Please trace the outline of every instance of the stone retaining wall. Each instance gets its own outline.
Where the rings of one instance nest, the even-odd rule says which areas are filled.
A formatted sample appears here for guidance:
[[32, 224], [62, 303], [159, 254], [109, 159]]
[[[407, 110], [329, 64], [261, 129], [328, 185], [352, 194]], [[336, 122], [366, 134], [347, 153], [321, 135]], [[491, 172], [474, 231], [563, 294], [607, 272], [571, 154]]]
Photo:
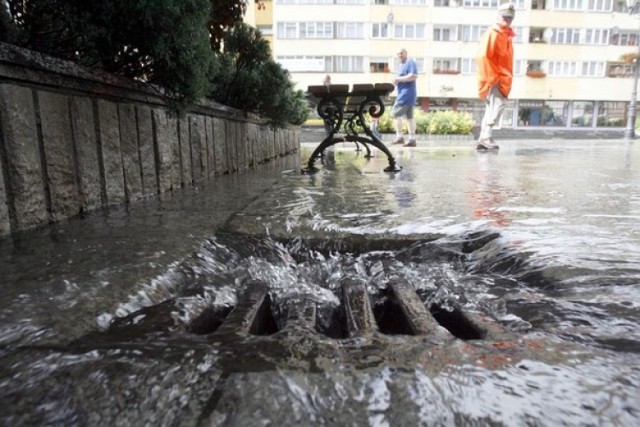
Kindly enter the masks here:
[[72, 63], [0, 43], [0, 190], [0, 235], [32, 228], [106, 206], [132, 202], [186, 186], [198, 181], [213, 179], [217, 175], [241, 171], [254, 165], [298, 150], [300, 129], [273, 130], [256, 118], [245, 113], [207, 100], [181, 119], [169, 113], [155, 89], [143, 84], [112, 76], [88, 71]]

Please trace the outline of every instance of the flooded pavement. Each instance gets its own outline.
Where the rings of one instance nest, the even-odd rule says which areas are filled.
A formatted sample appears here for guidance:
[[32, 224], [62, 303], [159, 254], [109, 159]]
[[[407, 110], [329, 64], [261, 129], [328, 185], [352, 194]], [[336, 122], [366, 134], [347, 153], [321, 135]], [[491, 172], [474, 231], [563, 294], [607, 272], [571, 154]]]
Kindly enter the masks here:
[[499, 152], [475, 153], [469, 142], [428, 143], [421, 147], [391, 149], [403, 171], [385, 174], [386, 156], [367, 159], [350, 144], [338, 145], [320, 162], [316, 174], [299, 173], [314, 146], [240, 176], [221, 176], [213, 183], [164, 198], [81, 218], [0, 241], [0, 388], [2, 425], [137, 425], [637, 425], [640, 416], [640, 144], [617, 141], [507, 141]]

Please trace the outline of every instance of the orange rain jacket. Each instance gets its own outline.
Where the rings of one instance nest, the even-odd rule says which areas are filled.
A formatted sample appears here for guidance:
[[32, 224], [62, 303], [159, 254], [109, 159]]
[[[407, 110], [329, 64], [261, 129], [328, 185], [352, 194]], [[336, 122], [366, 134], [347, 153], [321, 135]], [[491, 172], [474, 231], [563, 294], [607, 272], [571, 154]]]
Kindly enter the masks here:
[[482, 36], [476, 58], [477, 69], [478, 73], [478, 82], [479, 98], [485, 99], [492, 86], [498, 85], [498, 89], [507, 98], [511, 90], [513, 75], [513, 51], [512, 38], [515, 34], [511, 28], [507, 26], [502, 26], [495, 24], [485, 32]]

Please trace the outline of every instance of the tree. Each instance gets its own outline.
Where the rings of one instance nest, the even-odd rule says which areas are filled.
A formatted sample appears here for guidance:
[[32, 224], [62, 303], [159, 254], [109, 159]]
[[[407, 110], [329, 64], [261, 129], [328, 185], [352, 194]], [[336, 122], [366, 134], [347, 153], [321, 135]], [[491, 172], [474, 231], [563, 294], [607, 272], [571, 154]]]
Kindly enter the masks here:
[[270, 124], [277, 127], [283, 126], [288, 123], [300, 124], [306, 120], [308, 113], [307, 103], [302, 92], [294, 89], [289, 73], [272, 59], [269, 44], [256, 29], [240, 23], [227, 33], [223, 45], [223, 51], [218, 54], [219, 69], [212, 82], [212, 98], [227, 105], [256, 113], [269, 120]]
[[210, 8], [211, 12], [208, 24], [208, 29], [211, 37], [210, 41], [213, 52], [219, 52], [225, 36], [233, 27], [243, 22], [243, 17], [246, 11], [247, 4], [247, 0], [210, 0]]
[[214, 66], [214, 55], [210, 48], [207, 24], [210, 17], [210, 0], [8, 0], [10, 13], [18, 30], [18, 44], [24, 47], [62, 58], [73, 60], [81, 64], [161, 86], [170, 104], [180, 110], [202, 98], [209, 90], [209, 74]]
[[13, 26], [11, 22], [11, 17], [9, 14], [8, 6], [4, 2], [0, 0], [0, 42], [13, 42]]

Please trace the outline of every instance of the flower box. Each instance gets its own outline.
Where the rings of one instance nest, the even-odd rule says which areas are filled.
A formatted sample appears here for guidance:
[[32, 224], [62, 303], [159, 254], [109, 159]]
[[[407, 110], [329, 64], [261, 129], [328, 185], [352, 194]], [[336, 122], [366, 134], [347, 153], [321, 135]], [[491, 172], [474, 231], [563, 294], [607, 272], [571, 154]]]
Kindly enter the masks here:
[[433, 70], [434, 75], [435, 74], [459, 74], [460, 72], [459, 70], [451, 69], [441, 69], [437, 68]]
[[526, 72], [526, 76], [534, 78], [541, 78], [546, 77], [546, 73], [544, 71], [540, 70], [529, 70]]

